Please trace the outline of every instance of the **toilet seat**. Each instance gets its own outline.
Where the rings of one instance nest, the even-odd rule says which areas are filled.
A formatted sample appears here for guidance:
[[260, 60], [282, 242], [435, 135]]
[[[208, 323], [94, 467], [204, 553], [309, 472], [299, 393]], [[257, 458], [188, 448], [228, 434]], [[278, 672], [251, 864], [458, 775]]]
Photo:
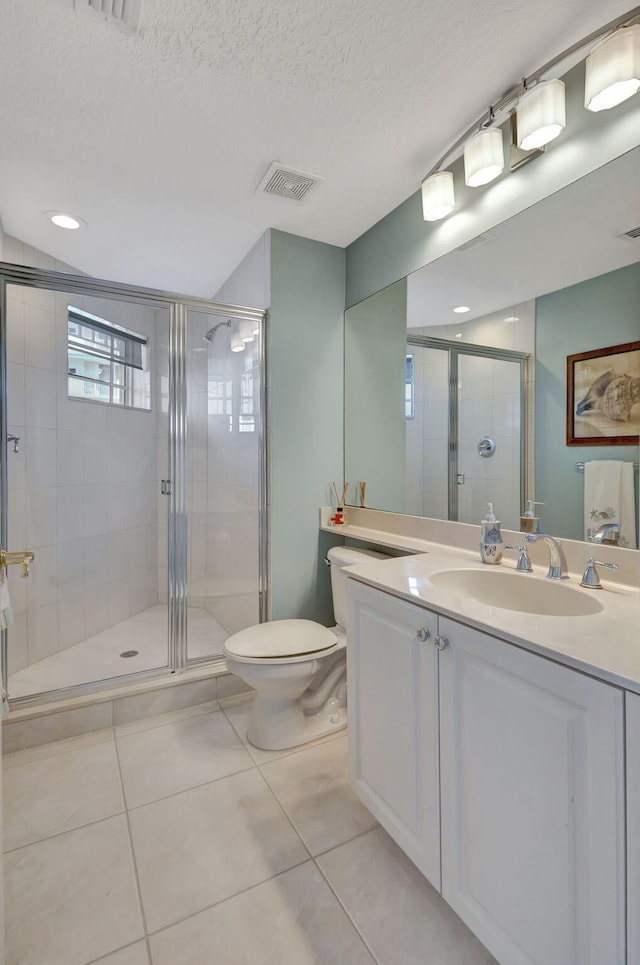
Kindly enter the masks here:
[[243, 630], [229, 637], [225, 643], [225, 653], [237, 661], [249, 663], [293, 663], [312, 659], [317, 656], [324, 656], [336, 650], [340, 644], [339, 639], [333, 631], [313, 621], [292, 619], [267, 622]]

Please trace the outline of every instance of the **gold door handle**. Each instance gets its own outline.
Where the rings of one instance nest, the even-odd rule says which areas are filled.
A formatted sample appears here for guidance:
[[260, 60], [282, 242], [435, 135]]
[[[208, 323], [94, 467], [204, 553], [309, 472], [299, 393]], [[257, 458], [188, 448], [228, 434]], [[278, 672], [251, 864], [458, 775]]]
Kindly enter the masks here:
[[10, 565], [20, 565], [22, 569], [21, 576], [26, 578], [29, 574], [30, 563], [34, 560], [34, 552], [29, 550], [17, 552], [8, 552], [0, 549], [0, 569]]

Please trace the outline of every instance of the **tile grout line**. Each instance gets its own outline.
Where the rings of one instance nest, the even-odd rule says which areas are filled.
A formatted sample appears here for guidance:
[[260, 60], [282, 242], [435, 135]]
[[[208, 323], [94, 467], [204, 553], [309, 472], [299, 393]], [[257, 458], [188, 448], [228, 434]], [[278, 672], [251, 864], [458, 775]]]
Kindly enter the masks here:
[[[193, 719], [200, 716], [204, 716], [210, 713], [217, 713], [223, 711], [215, 698], [210, 701], [206, 701], [199, 704], [187, 705], [182, 708], [177, 708], [164, 714], [154, 715], [150, 715], [133, 720], [113, 725], [114, 734], [116, 738], [133, 736], [139, 733], [143, 733], [186, 720]], [[201, 710], [188, 716], [180, 717], [170, 720], [164, 720], [161, 722], [127, 732], [118, 733], [117, 728], [125, 728], [138, 725], [148, 720], [150, 721], [157, 717], [169, 716], [173, 714], [180, 714], [192, 708], [197, 708], [210, 703], [214, 703], [218, 705], [214, 707], [209, 707], [205, 710]]]
[[0, 766], [5, 770], [10, 770], [17, 767], [21, 767], [54, 757], [75, 752], [82, 749], [97, 746], [115, 739], [114, 727], [110, 726], [95, 732], [89, 731], [85, 734], [100, 733], [109, 730], [110, 734], [94, 741], [83, 743], [76, 747], [60, 748], [48, 754], [34, 757], [30, 760], [18, 761], [9, 761], [11, 757], [17, 754], [23, 754], [29, 751], [33, 751], [37, 748], [46, 748], [63, 741], [76, 740], [86, 735], [76, 735], [56, 741], [47, 742], [4, 754], [0, 758]]
[[[384, 965], [373, 951], [369, 944], [364, 937], [360, 929], [350, 914], [346, 906], [318, 863], [316, 858], [312, 858], [313, 862], [323, 879], [334, 896], [365, 947], [369, 952], [376, 965]], [[328, 850], [322, 854], [329, 854]], [[357, 834], [356, 838], [363, 836]], [[362, 832], [365, 834], [370, 832]], [[341, 844], [336, 847], [341, 847]]]
[[219, 782], [228, 778], [233, 777], [246, 772], [257, 766], [255, 764], [251, 764], [246, 767], [227, 773], [216, 778], [175, 791], [169, 794], [164, 794], [149, 801], [140, 804], [130, 805], [126, 805], [126, 793], [125, 796], [125, 809], [127, 813], [137, 811], [163, 801], [166, 801], [172, 798]]
[[[139, 938], [108, 953], [107, 956], [102, 956], [97, 959], [92, 959], [82, 965], [99, 965], [107, 958], [133, 947], [140, 942], [145, 940], [143, 938]], [[148, 962], [151, 961], [149, 957]]]
[[180, 919], [161, 926], [150, 933], [149, 938], [171, 929], [204, 913], [205, 912], [231, 901], [245, 894], [270, 882], [274, 881], [290, 872], [307, 864], [313, 863], [313, 858], [309, 856], [276, 874], [247, 886], [232, 894], [225, 897], [191, 913]]
[[149, 937], [144, 906], [143, 901], [137, 862], [127, 802], [117, 741], [114, 740], [118, 770], [125, 809], [125, 817], [129, 841], [131, 857], [133, 866], [143, 931], [143, 936], [145, 944], [148, 963], [152, 963]]
[[113, 819], [122, 815], [126, 814], [126, 808], [123, 800], [123, 806], [122, 810], [115, 812], [85, 823], [45, 836], [16, 847], [4, 850], [3, 854], [8, 855], [13, 854], [18, 851], [40, 844], [46, 841], [53, 840], [58, 838]]

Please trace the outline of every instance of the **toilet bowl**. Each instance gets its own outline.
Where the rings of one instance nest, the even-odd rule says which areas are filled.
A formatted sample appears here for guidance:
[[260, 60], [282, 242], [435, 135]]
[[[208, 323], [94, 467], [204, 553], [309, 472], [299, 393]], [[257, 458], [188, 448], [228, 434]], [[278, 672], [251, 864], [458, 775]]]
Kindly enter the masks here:
[[336, 626], [330, 629], [312, 621], [295, 619], [274, 621], [250, 627], [228, 637], [224, 651], [228, 669], [254, 688], [255, 692], [251, 708], [247, 737], [254, 746], [268, 750], [280, 750], [298, 745], [346, 728], [346, 634], [345, 630], [346, 576], [344, 569], [372, 558], [384, 559], [386, 555], [368, 550], [340, 546], [329, 549], [327, 561], [331, 567], [331, 582]]

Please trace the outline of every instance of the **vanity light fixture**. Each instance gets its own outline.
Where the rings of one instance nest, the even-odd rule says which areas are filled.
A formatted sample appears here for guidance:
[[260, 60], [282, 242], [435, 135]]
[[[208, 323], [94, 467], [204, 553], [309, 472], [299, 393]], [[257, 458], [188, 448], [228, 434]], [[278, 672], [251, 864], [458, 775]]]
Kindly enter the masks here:
[[489, 183], [501, 174], [504, 169], [504, 152], [502, 131], [498, 128], [494, 127], [487, 129], [480, 130], [467, 141], [464, 147], [464, 158], [465, 182], [468, 186], [475, 187]]
[[76, 230], [82, 227], [87, 227], [87, 222], [77, 216], [73, 216], [67, 213], [56, 211], [48, 211], [44, 214], [50, 219], [52, 223], [58, 227], [69, 230]]
[[585, 108], [594, 112], [613, 108], [635, 94], [640, 88], [640, 23], [617, 30], [595, 48], [586, 59], [585, 80]]
[[239, 325], [239, 332], [241, 340], [245, 343], [253, 342], [255, 337], [254, 328], [254, 323], [248, 320], [242, 320]]
[[425, 179], [422, 183], [422, 204], [424, 221], [437, 221], [447, 216], [455, 208], [455, 200], [453, 174], [448, 171], [437, 171]]
[[254, 337], [258, 337], [260, 334], [260, 323], [258, 322], [253, 322], [252, 325], [252, 333]]
[[542, 147], [560, 135], [566, 126], [565, 85], [559, 78], [541, 82], [525, 91], [517, 106], [518, 147], [524, 150], [534, 150]]
[[453, 308], [453, 312], [457, 314], [464, 314], [469, 312], [471, 307], [463, 305], [458, 306]]
[[235, 353], [244, 351], [245, 347], [245, 343], [242, 338], [239, 331], [232, 331], [230, 338], [230, 347], [231, 351]]
[[640, 13], [640, 5], [626, 12], [594, 31], [541, 66], [536, 72], [524, 77], [481, 115], [468, 130], [449, 146], [422, 181], [422, 205], [424, 221], [438, 221], [455, 209], [455, 193], [453, 173], [443, 169], [464, 154], [465, 183], [473, 187], [491, 183], [504, 169], [503, 135], [500, 126], [508, 122], [511, 131], [510, 172], [540, 156], [546, 145], [559, 136], [566, 127], [565, 86], [559, 76], [581, 60], [586, 60], [585, 91], [585, 107], [592, 111], [610, 109], [640, 91]]

